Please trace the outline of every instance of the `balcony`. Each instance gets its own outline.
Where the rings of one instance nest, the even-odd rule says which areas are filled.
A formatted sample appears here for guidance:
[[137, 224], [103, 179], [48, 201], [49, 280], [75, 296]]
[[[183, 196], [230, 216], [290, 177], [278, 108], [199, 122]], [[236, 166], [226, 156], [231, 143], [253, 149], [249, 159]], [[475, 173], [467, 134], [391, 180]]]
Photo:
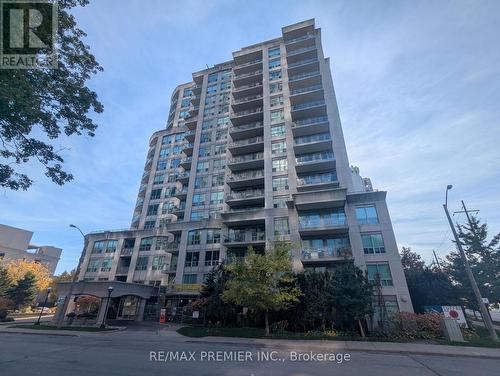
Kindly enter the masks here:
[[144, 198], [145, 196], [146, 191], [147, 187], [147, 184], [141, 184], [138, 194], [138, 197]]
[[322, 116], [326, 116], [326, 104], [324, 100], [316, 100], [318, 101], [313, 101], [292, 105], [291, 107], [292, 119], [297, 120], [304, 118], [317, 117]]
[[257, 80], [262, 82], [262, 73], [263, 73], [262, 69], [252, 71], [248, 72], [239, 74], [234, 76], [233, 79], [233, 84], [235, 88], [254, 82]]
[[122, 248], [120, 252], [120, 256], [122, 256], [126, 257], [131, 256], [133, 252], [133, 248]]
[[255, 152], [264, 151], [264, 139], [262, 135], [257, 137], [249, 138], [235, 141], [231, 143], [229, 143], [227, 147], [233, 156]]
[[149, 171], [145, 171], [142, 176], [141, 181], [142, 184], [147, 184], [149, 179], [150, 173]]
[[198, 85], [193, 85], [191, 89], [194, 95], [198, 95], [201, 94], [202, 89], [202, 85], [200, 84], [196, 84]]
[[285, 41], [285, 46], [287, 50], [287, 52], [306, 47], [313, 45], [314, 45], [315, 41], [315, 37], [316, 38], [314, 33], [308, 33], [303, 35], [302, 35]]
[[325, 133], [312, 134], [314, 135], [301, 136], [294, 139], [294, 151], [296, 155], [307, 153], [311, 153], [315, 152], [332, 150], [332, 140], [329, 132], [323, 132]]
[[187, 185], [188, 181], [189, 181], [190, 173], [189, 171], [185, 171], [185, 172], [180, 173], [177, 178], [177, 180], [183, 184], [183, 185]]
[[236, 126], [242, 124], [260, 121], [263, 121], [263, 107], [257, 107], [246, 110], [232, 113], [230, 118], [232, 125]]
[[197, 116], [192, 116], [185, 119], [185, 125], [187, 128], [188, 129], [192, 130], [196, 129], [198, 118]]
[[259, 65], [262, 66], [262, 58], [257, 58], [259, 59], [254, 59], [250, 61], [246, 62], [236, 65], [233, 69], [235, 73], [236, 74], [245, 73], [256, 70], [256, 68], [259, 68]]
[[189, 293], [197, 295], [198, 294], [200, 290], [202, 285], [200, 284], [174, 284], [176, 285], [171, 285], [167, 287], [167, 294], [170, 293], [176, 293], [174, 294], [183, 293]]
[[182, 151], [186, 156], [192, 156], [194, 148], [194, 143], [188, 143], [184, 145]]
[[314, 171], [318, 171], [331, 169], [335, 169], [335, 161], [333, 152], [329, 151], [325, 151], [321, 152], [307, 154], [303, 154], [296, 157], [296, 173], [304, 173]]
[[138, 198], [138, 199], [135, 205], [135, 208], [141, 207], [141, 209], [144, 202], [144, 198]]
[[229, 127], [229, 133], [231, 137], [234, 141], [247, 138], [261, 136], [263, 133], [263, 129], [264, 129], [262, 121], [253, 122], [237, 126], [233, 126]]
[[336, 171], [328, 172], [310, 175], [305, 176], [297, 178], [297, 191], [305, 191], [325, 189], [334, 188], [338, 188], [339, 184], [337, 176]]
[[186, 170], [190, 170], [191, 168], [192, 161], [192, 157], [185, 157], [187, 158], [182, 158], [180, 162], [180, 166], [182, 167]]
[[177, 216], [182, 216], [184, 213], [186, 207], [186, 203], [184, 202], [183, 202], [179, 205], [174, 205], [170, 208], [169, 209], [168, 214], [173, 214]]
[[192, 95], [190, 101], [191, 99], [191, 104], [193, 104], [195, 106], [199, 105], [201, 96], [199, 95]]
[[224, 238], [224, 244], [228, 249], [235, 248], [243, 248], [245, 249], [251, 246], [255, 248], [259, 248], [265, 246], [266, 238], [265, 230], [245, 230], [240, 230], [230, 231], [229, 235]]
[[226, 180], [227, 184], [233, 189], [238, 188], [249, 187], [264, 186], [264, 170], [249, 170], [248, 171], [237, 173], [227, 175]]
[[310, 45], [312, 46], [307, 46], [302, 48], [296, 49], [287, 53], [287, 60], [288, 64], [294, 63], [299, 61], [313, 58], [317, 57], [317, 49], [316, 45]]
[[264, 207], [246, 207], [248, 208], [236, 209], [232, 209], [221, 213], [222, 222], [230, 227], [238, 226], [261, 225], [265, 225], [265, 216]]
[[252, 83], [237, 87], [233, 88], [232, 92], [234, 100], [235, 99], [237, 99], [252, 95], [261, 94], [262, 92], [262, 82], [254, 82], [256, 83]]
[[290, 90], [293, 91], [304, 88], [319, 85], [323, 84], [322, 83], [321, 75], [319, 71], [315, 70], [316, 71], [309, 71], [291, 76], [289, 76], [289, 80], [288, 82]]
[[184, 137], [189, 143], [193, 143], [195, 138], [196, 132], [196, 130], [191, 130], [185, 133], [184, 132]]
[[292, 123], [292, 130], [294, 137], [299, 137], [312, 134], [323, 133], [329, 131], [329, 122], [327, 116], [317, 116], [319, 117], [314, 117], [303, 119], [298, 120]]
[[177, 189], [174, 194], [173, 196], [181, 200], [186, 198], [188, 192], [188, 188], [186, 187], [181, 188], [183, 189]]
[[313, 67], [316, 68], [313, 70], [319, 70], [319, 59], [316, 57], [306, 59], [297, 61], [293, 63], [291, 63], [287, 65], [288, 71], [289, 76], [291, 76], [302, 73], [309, 70]]
[[231, 207], [254, 206], [263, 206], [264, 204], [265, 196], [264, 198], [265, 193], [264, 189], [247, 189], [240, 191], [233, 191], [228, 195], [226, 197], [226, 203]]
[[236, 112], [251, 108], [260, 107], [262, 107], [263, 103], [263, 95], [261, 94], [256, 94], [252, 95], [237, 99], [238, 100], [233, 100], [231, 104], [234, 111]]
[[233, 158], [229, 159], [228, 163], [228, 167], [233, 171], [238, 171], [252, 169], [264, 168], [264, 155], [261, 151], [260, 153], [247, 154], [238, 156]]
[[131, 266], [118, 266], [116, 270], [116, 275], [127, 275], [129, 270], [129, 267]]
[[307, 86], [291, 90], [290, 95], [290, 101], [292, 106], [300, 103], [316, 101], [320, 100], [324, 100], [324, 95], [323, 88], [321, 84], [317, 84], [315, 85]]
[[331, 189], [325, 190], [293, 193], [293, 204], [297, 210], [318, 210], [324, 208], [343, 208], [346, 202], [346, 189]]
[[300, 214], [299, 215], [299, 234], [302, 236], [316, 236], [338, 234], [344, 234], [348, 232], [348, 227], [347, 222], [343, 208], [337, 208], [326, 211], [318, 211]]
[[348, 247], [343, 248], [335, 249], [330, 248], [310, 249], [301, 249], [301, 261], [304, 263], [310, 263], [325, 261], [340, 261], [352, 257], [352, 250]]

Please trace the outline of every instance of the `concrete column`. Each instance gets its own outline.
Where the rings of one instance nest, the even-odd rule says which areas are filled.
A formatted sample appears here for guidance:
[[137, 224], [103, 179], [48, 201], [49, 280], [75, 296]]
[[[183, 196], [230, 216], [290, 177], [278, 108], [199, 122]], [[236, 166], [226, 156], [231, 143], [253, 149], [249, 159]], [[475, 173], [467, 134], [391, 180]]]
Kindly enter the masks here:
[[107, 297], [105, 298], [101, 298], [101, 302], [98, 313], [97, 318], [97, 323], [99, 326], [102, 322], [104, 317], [105, 317], [106, 305], [108, 299]]
[[135, 322], [136, 321], [143, 321], [144, 317], [144, 313], [146, 304], [146, 299], [140, 298], [140, 300], [137, 314]]

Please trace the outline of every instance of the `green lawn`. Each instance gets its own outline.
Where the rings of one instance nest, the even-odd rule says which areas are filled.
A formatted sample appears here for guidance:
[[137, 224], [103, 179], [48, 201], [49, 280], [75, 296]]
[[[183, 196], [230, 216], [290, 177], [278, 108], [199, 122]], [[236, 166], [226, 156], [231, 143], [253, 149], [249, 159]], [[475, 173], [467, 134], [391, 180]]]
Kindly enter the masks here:
[[54, 330], [75, 331], [92, 332], [111, 331], [116, 329], [110, 328], [88, 327], [69, 327], [65, 326], [58, 328], [52, 325], [43, 325], [23, 324], [15, 325], [10, 327], [15, 328], [27, 329], [42, 330]]
[[177, 330], [178, 333], [188, 337], [198, 338], [207, 336], [230, 337], [253, 338], [281, 339], [300, 340], [329, 340], [352, 341], [385, 342], [412, 343], [423, 343], [462, 346], [487, 347], [500, 348], [500, 343], [496, 343], [489, 339], [487, 331], [483, 328], [475, 328], [480, 337], [470, 339], [468, 342], [451, 342], [444, 340], [417, 340], [413, 341], [409, 340], [391, 337], [385, 337], [371, 336], [367, 337], [353, 336], [338, 336], [316, 335], [307, 335], [303, 333], [285, 332], [280, 335], [265, 336], [265, 332], [263, 328], [237, 327], [215, 328], [191, 327], [186, 326]]

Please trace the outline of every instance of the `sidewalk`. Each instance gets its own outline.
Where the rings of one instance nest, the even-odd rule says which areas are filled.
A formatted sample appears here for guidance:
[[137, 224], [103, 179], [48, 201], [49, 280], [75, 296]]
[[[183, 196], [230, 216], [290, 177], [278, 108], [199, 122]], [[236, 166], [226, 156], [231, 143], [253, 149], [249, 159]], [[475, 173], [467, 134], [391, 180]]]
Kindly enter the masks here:
[[202, 343], [252, 346], [288, 350], [324, 352], [344, 352], [355, 351], [389, 353], [433, 355], [464, 357], [472, 357], [500, 359], [500, 349], [476, 347], [439, 345], [414, 343], [374, 342], [352, 341], [304, 340], [287, 340], [257, 339], [226, 337], [211, 337], [193, 338], [185, 337], [189, 339], [185, 342], [196, 343]]
[[76, 337], [84, 336], [83, 337], [99, 335], [116, 333], [122, 331], [126, 329], [125, 327], [110, 327], [115, 330], [93, 332], [65, 330], [51, 330], [33, 329], [15, 328], [11, 326], [22, 324], [34, 324], [23, 322], [24, 323], [16, 322], [9, 322], [10, 326], [4, 325], [0, 326], [0, 334], [4, 333], [25, 334], [36, 335], [63, 336]]

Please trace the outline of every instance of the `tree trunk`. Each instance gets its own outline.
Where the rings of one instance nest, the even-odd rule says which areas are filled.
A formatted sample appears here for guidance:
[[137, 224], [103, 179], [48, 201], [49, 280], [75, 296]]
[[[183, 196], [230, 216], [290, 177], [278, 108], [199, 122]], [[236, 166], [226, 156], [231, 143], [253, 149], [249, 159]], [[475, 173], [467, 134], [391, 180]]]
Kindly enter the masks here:
[[270, 334], [269, 323], [268, 314], [268, 310], [265, 310], [265, 332], [266, 336], [269, 336]]
[[358, 323], [360, 330], [362, 338], [363, 337], [365, 337], [365, 334], [363, 326], [360, 319], [358, 319]]

